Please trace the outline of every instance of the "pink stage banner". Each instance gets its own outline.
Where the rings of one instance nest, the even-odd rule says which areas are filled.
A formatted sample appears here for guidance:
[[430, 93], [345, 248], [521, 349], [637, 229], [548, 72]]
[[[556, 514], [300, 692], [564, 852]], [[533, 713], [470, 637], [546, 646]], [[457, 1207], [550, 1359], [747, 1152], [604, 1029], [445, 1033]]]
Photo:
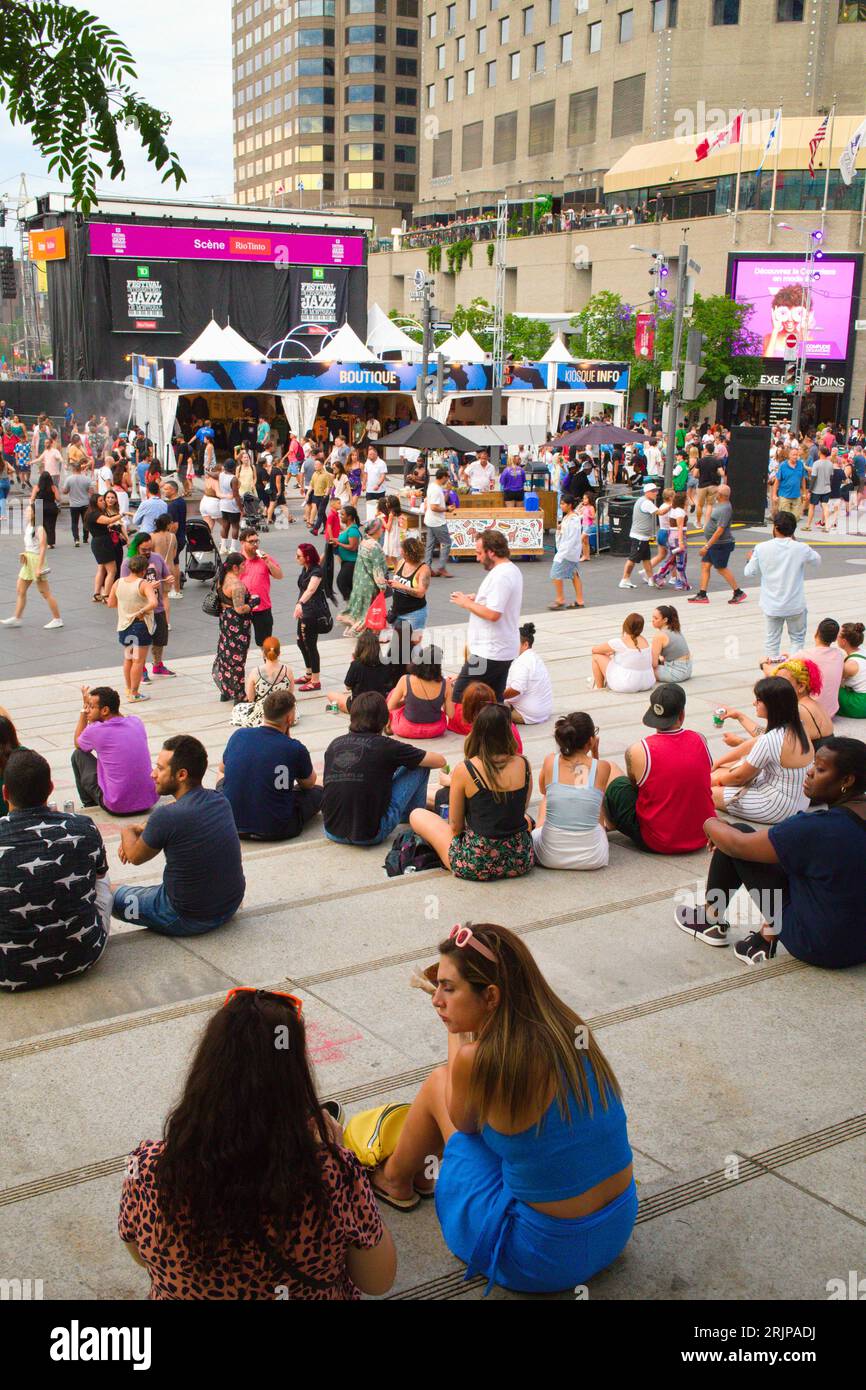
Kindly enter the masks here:
[[269, 231], [244, 231], [211, 227], [176, 227], [130, 223], [91, 223], [89, 227], [89, 254], [96, 256], [136, 259], [214, 260], [272, 263], [279, 265], [338, 266], [359, 266], [363, 264], [364, 237], [308, 233], [290, 233]]

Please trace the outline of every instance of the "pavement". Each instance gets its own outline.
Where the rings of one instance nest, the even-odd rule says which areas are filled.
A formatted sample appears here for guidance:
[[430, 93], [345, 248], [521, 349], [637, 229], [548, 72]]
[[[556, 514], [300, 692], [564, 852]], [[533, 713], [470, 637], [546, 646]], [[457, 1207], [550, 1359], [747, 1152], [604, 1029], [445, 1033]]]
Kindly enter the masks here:
[[[363, 850], [329, 844], [315, 824], [290, 846], [244, 846], [249, 895], [235, 921], [208, 936], [176, 941], [118, 923], [99, 966], [74, 981], [0, 1002], [0, 1127], [4, 1136], [0, 1190], [0, 1274], [43, 1279], [46, 1299], [142, 1299], [149, 1282], [116, 1240], [116, 1216], [125, 1157], [142, 1138], [158, 1137], [206, 1018], [234, 984], [281, 985], [301, 994], [320, 1095], [338, 1097], [350, 1111], [412, 1096], [430, 1069], [445, 1059], [445, 1039], [426, 997], [407, 985], [412, 965], [432, 962], [437, 941], [458, 920], [500, 921], [523, 935], [553, 987], [594, 1027], [623, 1087], [640, 1199], [638, 1225], [624, 1254], [588, 1286], [591, 1300], [823, 1300], [830, 1281], [862, 1268], [866, 1137], [862, 1081], [866, 1060], [863, 1001], [866, 967], [832, 973], [807, 967], [784, 954], [764, 968], [745, 968], [732, 954], [689, 939], [673, 925], [674, 894], [705, 880], [707, 853], [668, 858], [641, 855], [613, 834], [609, 868], [584, 875], [536, 869], [523, 880], [482, 885], [456, 881], [442, 870], [388, 880], [382, 868], [386, 848]], [[81, 682], [117, 681], [117, 666], [106, 614], [77, 607], [72, 592], [62, 595], [70, 626], [53, 635], [35, 627], [1, 635], [0, 704], [11, 710], [23, 741], [50, 759], [58, 804], [74, 796], [69, 757]], [[621, 762], [625, 747], [641, 735], [646, 696], [588, 691], [589, 647], [618, 629], [628, 610], [649, 614], [658, 598], [640, 590], [581, 612], [553, 613], [531, 599], [524, 610], [538, 626], [537, 648], [551, 671], [558, 713], [586, 708], [600, 725], [602, 754]], [[683, 613], [696, 673], [687, 686], [687, 722], [721, 750], [711, 711], [721, 703], [747, 706], [763, 648], [763, 621], [755, 601], [731, 609], [715, 592], [712, 604]], [[166, 735], [189, 729], [205, 742], [213, 768], [231, 731], [210, 679], [211, 642], [203, 652], [172, 655], [178, 678], [153, 685], [150, 704], [139, 706], [154, 752]], [[477, 1300], [484, 1289], [444, 1247], [431, 1203], [410, 1214], [383, 1213], [397, 1243], [399, 1267], [392, 1300]], [[810, 612], [853, 620], [866, 607], [866, 577], [851, 569], [807, 583]], [[328, 742], [346, 726], [317, 695], [304, 695], [298, 732], [319, 767]], [[116, 857], [122, 821], [100, 811], [93, 815], [106, 840], [113, 882], [152, 882], [160, 864], [124, 869]], [[552, 743], [552, 723], [525, 729], [525, 747], [536, 771]], [[349, 642], [324, 644], [323, 682], [340, 683]], [[177, 608], [177, 647], [206, 621], [187, 598]], [[49, 637], [69, 642], [46, 682], [36, 670]], [[460, 756], [460, 740], [450, 734], [439, 746], [451, 763]], [[462, 645], [464, 628], [441, 629], [452, 650]], [[29, 632], [39, 653], [12, 646]], [[740, 934], [747, 930], [748, 902], [740, 905]], [[838, 721], [839, 733], [861, 732], [851, 721]]]

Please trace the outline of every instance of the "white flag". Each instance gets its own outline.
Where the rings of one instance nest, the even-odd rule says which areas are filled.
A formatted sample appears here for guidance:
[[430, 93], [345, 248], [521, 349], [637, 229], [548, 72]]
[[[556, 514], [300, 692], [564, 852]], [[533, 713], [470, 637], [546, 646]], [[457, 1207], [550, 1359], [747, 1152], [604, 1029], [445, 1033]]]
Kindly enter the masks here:
[[778, 108], [776, 112], [775, 118], [766, 142], [760, 164], [755, 174], [760, 174], [763, 168], [767, 155], [778, 135], [780, 127], [782, 115], [782, 108]]
[[857, 156], [861, 144], [866, 134], [866, 119], [864, 119], [851, 136], [840, 158], [839, 167], [842, 178], [846, 185], [851, 185], [854, 176]]

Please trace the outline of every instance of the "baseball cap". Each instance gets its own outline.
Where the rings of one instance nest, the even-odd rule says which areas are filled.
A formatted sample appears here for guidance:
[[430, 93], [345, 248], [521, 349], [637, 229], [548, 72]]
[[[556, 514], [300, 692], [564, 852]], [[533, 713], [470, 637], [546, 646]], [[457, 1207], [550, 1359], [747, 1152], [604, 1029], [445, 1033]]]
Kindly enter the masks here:
[[648, 482], [643, 485], [643, 493], [647, 494], [651, 492], [658, 492], [658, 485], [652, 482]]
[[682, 687], [675, 683], [665, 683], [655, 687], [651, 694], [649, 707], [643, 717], [642, 724], [661, 730], [668, 730], [674, 726], [686, 708], [686, 695]]

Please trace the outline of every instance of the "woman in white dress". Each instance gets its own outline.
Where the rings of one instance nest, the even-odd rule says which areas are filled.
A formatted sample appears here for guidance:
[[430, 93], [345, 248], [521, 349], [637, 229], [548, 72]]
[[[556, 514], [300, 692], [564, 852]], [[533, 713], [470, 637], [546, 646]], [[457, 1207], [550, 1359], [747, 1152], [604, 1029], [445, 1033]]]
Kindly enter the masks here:
[[756, 715], [767, 720], [766, 730], [761, 732], [759, 726], [744, 724], [748, 733], [753, 732], [755, 741], [740, 744], [715, 761], [711, 776], [714, 805], [731, 815], [764, 824], [775, 824], [808, 808], [808, 801], [804, 789], [806, 773], [813, 760], [813, 748], [802, 723], [795, 688], [783, 677], [767, 677], [758, 681], [754, 688]]
[[652, 689], [655, 683], [652, 661], [652, 648], [642, 635], [645, 619], [636, 612], [627, 616], [623, 624], [622, 636], [592, 647], [592, 675], [588, 680], [589, 687], [596, 689], [608, 688], [618, 693], [631, 693]]
[[[240, 727], [260, 727], [263, 722], [263, 704], [268, 695], [276, 691], [285, 690], [294, 693], [295, 681], [290, 669], [281, 660], [281, 644], [276, 637], [270, 636], [262, 642], [263, 662], [251, 672], [246, 681], [246, 702], [235, 705], [231, 721], [233, 725]], [[296, 715], [295, 724], [299, 721]]]

